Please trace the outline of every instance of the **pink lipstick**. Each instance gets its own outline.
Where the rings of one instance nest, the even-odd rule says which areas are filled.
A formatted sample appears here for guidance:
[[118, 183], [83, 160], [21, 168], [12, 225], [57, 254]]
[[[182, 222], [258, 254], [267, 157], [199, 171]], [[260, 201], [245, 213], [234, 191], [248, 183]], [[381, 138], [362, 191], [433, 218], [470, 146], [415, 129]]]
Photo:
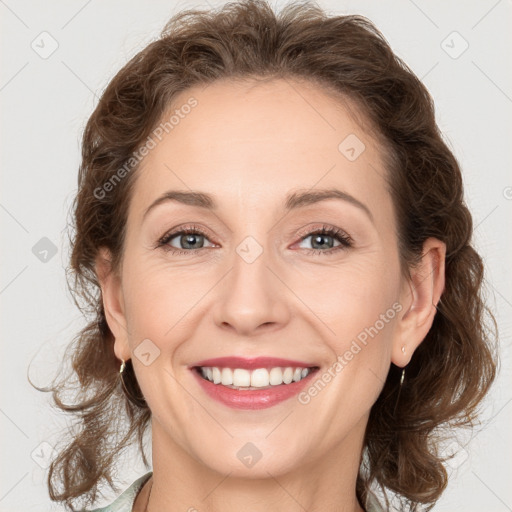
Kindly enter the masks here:
[[[294, 360], [270, 357], [245, 358], [235, 357], [223, 357], [199, 361], [189, 367], [201, 388], [208, 396], [225, 405], [232, 408], [253, 410], [267, 408], [278, 404], [296, 395], [311, 382], [312, 376], [319, 368], [315, 363]], [[239, 384], [241, 378], [244, 384]], [[232, 385], [236, 380], [237, 386]], [[258, 382], [254, 383], [256, 377]]]

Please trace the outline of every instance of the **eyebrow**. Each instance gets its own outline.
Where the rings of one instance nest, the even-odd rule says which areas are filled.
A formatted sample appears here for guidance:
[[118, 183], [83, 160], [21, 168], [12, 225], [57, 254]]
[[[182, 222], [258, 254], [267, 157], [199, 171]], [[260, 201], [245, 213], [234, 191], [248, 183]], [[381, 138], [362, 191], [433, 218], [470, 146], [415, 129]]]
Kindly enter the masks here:
[[[284, 206], [285, 210], [289, 211], [330, 199], [338, 199], [349, 203], [357, 207], [365, 212], [372, 222], [374, 221], [373, 215], [368, 207], [363, 203], [351, 195], [343, 191], [333, 188], [328, 189], [310, 190], [303, 192], [295, 192], [287, 196]], [[166, 192], [155, 200], [145, 211], [143, 215], [143, 221], [152, 209], [161, 204], [170, 201], [175, 201], [182, 204], [203, 208], [208, 210], [217, 211], [218, 206], [213, 197], [206, 193], [190, 191], [171, 190]]]

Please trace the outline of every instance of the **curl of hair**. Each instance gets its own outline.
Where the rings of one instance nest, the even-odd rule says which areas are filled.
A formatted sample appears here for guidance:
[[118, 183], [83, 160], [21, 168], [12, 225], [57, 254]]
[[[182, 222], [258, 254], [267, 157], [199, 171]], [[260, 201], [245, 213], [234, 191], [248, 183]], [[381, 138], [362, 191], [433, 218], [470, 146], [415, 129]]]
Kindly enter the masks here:
[[[91, 320], [68, 347], [73, 372], [79, 378], [74, 405], [65, 404], [61, 398], [73, 381], [67, 376], [50, 388], [57, 407], [76, 418], [79, 429], [51, 464], [48, 476], [49, 496], [73, 511], [73, 500], [83, 497], [89, 505], [97, 498], [98, 484], [104, 479], [111, 487], [116, 457], [137, 437], [147, 467], [142, 441], [151, 416], [148, 407], [133, 404], [119, 386], [119, 363], [113, 351], [114, 340], [106, 321], [95, 265], [99, 247], [107, 247], [112, 255], [112, 272], [120, 271], [127, 213], [138, 166], [134, 164], [121, 180], [119, 172], [157, 126], [178, 93], [196, 85], [206, 85], [218, 80], [252, 80], [291, 79], [313, 83], [356, 106], [381, 144], [396, 214], [401, 262], [404, 273], [419, 260], [424, 240], [434, 236], [447, 244], [445, 288], [431, 329], [412, 357], [397, 405], [400, 370], [393, 365], [369, 418], [357, 487], [358, 497], [363, 504], [372, 484], [398, 495], [403, 510], [416, 510], [418, 503], [431, 508], [447, 485], [447, 474], [436, 444], [436, 432], [445, 425], [472, 426], [479, 406], [495, 377], [496, 363], [492, 342], [497, 326], [483, 299], [483, 263], [471, 244], [472, 218], [463, 200], [463, 185], [459, 166], [436, 125], [432, 98], [418, 78], [392, 51], [385, 39], [370, 21], [358, 15], [330, 16], [311, 2], [289, 4], [276, 14], [264, 0], [241, 0], [210, 11], [193, 9], [176, 14], [166, 25], [160, 37], [134, 56], [108, 84], [84, 131], [77, 193], [73, 206], [73, 232], [68, 284], [76, 304]], [[141, 394], [132, 367], [128, 365], [124, 382], [137, 394]]]

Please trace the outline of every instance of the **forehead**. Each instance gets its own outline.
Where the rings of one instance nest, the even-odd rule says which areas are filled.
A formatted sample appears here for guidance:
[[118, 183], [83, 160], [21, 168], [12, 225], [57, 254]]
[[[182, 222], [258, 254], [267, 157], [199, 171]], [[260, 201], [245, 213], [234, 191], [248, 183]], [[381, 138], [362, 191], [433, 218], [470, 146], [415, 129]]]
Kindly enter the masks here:
[[147, 205], [168, 189], [192, 189], [206, 192], [240, 208], [263, 207], [263, 202], [277, 203], [292, 190], [337, 187], [367, 203], [382, 202], [382, 196], [386, 191], [384, 167], [379, 146], [361, 122], [362, 118], [349, 100], [341, 101], [314, 84], [281, 79], [261, 83], [224, 81], [216, 82], [207, 86], [197, 86], [184, 91], [174, 98], [173, 105], [161, 120], [159, 136], [152, 135], [155, 145], [144, 159], [139, 170], [131, 207], [131, 215], [141, 215]]

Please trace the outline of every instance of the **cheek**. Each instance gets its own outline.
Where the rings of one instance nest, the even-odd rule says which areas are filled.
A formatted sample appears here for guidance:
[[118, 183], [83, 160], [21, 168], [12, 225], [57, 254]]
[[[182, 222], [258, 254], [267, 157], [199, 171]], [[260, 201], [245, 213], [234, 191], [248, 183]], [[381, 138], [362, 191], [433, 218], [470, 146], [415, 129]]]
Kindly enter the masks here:
[[176, 272], [171, 273], [157, 265], [146, 264], [142, 261], [139, 263], [125, 264], [125, 278], [124, 283], [126, 316], [130, 331], [134, 336], [160, 339], [177, 321], [184, 314], [187, 306], [194, 297], [194, 284], [197, 280]]
[[321, 343], [328, 349], [330, 362], [323, 382], [328, 380], [333, 399], [340, 400], [346, 405], [344, 411], [350, 409], [361, 413], [371, 407], [380, 392], [389, 368], [396, 318], [402, 306], [398, 303], [400, 287], [400, 279], [397, 265], [391, 261], [386, 265], [373, 260], [370, 264], [367, 260], [364, 264], [352, 265], [329, 270], [307, 278], [303, 275], [295, 290], [305, 304], [310, 305], [314, 316], [310, 316], [316, 328], [321, 335]]
[[[401, 306], [398, 301], [399, 279], [383, 272], [356, 272], [353, 268], [351, 272], [333, 277], [329, 282], [329, 287], [321, 293], [317, 292], [306, 299], [315, 305], [315, 314], [322, 320], [315, 323], [324, 333], [321, 341], [329, 350], [329, 361], [326, 367], [303, 395], [304, 403], [315, 400], [317, 396], [321, 396], [313, 407], [326, 410], [326, 424], [332, 424], [334, 429], [344, 425], [348, 428], [356, 421], [368, 412], [380, 394], [389, 370], [395, 327]], [[317, 391], [323, 389], [324, 385], [329, 389], [326, 393]], [[323, 414], [319, 410], [315, 408], [315, 414]], [[347, 410], [352, 412], [347, 418]]]
[[[400, 290], [400, 281], [398, 271], [392, 269], [384, 270], [385, 266], [374, 261], [367, 264], [342, 266], [335, 268], [323, 269], [315, 273], [302, 273], [299, 279], [294, 282], [294, 291], [311, 310], [317, 318], [316, 324], [321, 320], [331, 337], [343, 348], [345, 341], [356, 336], [366, 328], [373, 326], [388, 311], [398, 299]], [[388, 316], [394, 317], [394, 309]]]
[[145, 261], [141, 259], [125, 266], [125, 307], [132, 348], [136, 347], [140, 341], [149, 337], [161, 350], [177, 348], [172, 340], [185, 340], [193, 334], [193, 330], [198, 324], [196, 318], [204, 309], [206, 303], [205, 299], [218, 280], [218, 270], [208, 270], [207, 266], [192, 268], [172, 266], [164, 262]]

